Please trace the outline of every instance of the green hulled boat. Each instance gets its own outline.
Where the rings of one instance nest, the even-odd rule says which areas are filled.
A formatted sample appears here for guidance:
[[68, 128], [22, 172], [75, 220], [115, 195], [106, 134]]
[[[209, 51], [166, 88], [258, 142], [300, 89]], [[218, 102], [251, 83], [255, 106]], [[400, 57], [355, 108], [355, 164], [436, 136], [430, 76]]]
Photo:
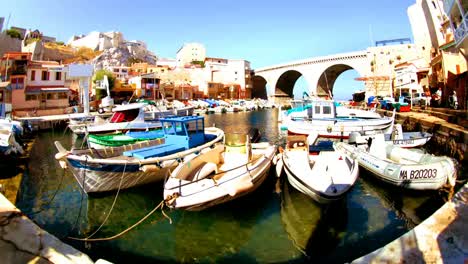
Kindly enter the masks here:
[[121, 133], [101, 135], [92, 134], [88, 135], [88, 143], [90, 148], [95, 148], [116, 147], [125, 145], [129, 144], [133, 144], [140, 141], [152, 140], [153, 139], [161, 138], [164, 136], [164, 132], [160, 130], [154, 130], [150, 131], [144, 131]]

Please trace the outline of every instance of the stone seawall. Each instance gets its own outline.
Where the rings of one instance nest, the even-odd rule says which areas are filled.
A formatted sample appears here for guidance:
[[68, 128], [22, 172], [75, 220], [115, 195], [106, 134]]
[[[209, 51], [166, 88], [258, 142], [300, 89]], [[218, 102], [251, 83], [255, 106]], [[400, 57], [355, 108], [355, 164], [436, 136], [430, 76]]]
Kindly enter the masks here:
[[40, 228], [24, 215], [0, 193], [0, 254], [1, 258], [0, 262], [5, 264], [16, 263], [72, 263], [89, 264], [94, 263], [88, 256], [68, 245], [61, 242], [59, 239]]

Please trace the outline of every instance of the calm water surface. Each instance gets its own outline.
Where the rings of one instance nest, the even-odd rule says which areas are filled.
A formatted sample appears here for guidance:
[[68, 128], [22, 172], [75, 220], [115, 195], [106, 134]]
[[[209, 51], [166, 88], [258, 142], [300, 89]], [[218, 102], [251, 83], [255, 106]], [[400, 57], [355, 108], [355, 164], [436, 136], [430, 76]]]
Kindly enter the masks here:
[[[430, 215], [443, 204], [445, 197], [437, 192], [422, 192], [403, 191], [373, 179], [369, 173], [361, 170], [359, 180], [345, 199], [327, 206], [320, 206], [290, 186], [285, 178], [278, 181], [272, 169], [268, 179], [256, 192], [237, 200], [199, 212], [190, 212], [165, 209], [166, 214], [172, 219], [172, 224], [158, 211], [137, 227], [118, 239], [110, 241], [86, 243], [72, 240], [68, 237], [87, 237], [97, 230], [108, 215], [108, 220], [92, 238], [108, 237], [119, 233], [138, 221], [162, 201], [162, 184], [158, 183], [122, 191], [117, 197], [114, 209], [110, 211], [116, 195], [111, 193], [88, 196], [83, 193], [71, 173], [61, 169], [54, 157], [56, 151], [53, 141], [58, 140], [68, 148], [79, 143], [70, 132], [56, 131], [42, 132], [37, 138], [31, 154], [31, 158], [24, 175], [16, 205], [40, 226], [57, 237], [89, 255], [93, 259], [103, 258], [115, 263], [174, 262], [280, 262], [301, 263], [306, 262], [343, 263], [364, 255], [386, 244], [412, 228]], [[263, 140], [280, 145], [284, 143], [284, 136], [277, 129], [277, 109], [251, 112], [205, 115], [205, 124], [210, 127], [214, 124], [228, 132], [246, 132], [252, 127], [260, 128]]]

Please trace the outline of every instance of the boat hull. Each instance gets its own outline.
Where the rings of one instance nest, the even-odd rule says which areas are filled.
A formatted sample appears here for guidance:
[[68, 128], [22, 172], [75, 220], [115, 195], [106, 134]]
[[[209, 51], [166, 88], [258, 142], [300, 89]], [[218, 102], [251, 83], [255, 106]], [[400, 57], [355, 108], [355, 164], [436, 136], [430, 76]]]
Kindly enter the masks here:
[[62, 167], [67, 168], [71, 171], [79, 184], [86, 193], [104, 192], [109, 191], [128, 188], [140, 185], [163, 180], [169, 173], [173, 169], [181, 162], [185, 159], [193, 158], [193, 155], [205, 149], [210, 149], [223, 139], [224, 132], [217, 128], [205, 128], [206, 135], [208, 135], [211, 140], [195, 147], [168, 155], [144, 159], [122, 156], [123, 152], [132, 149], [144, 147], [151, 143], [156, 145], [164, 144], [164, 140], [160, 139], [137, 143], [133, 145], [97, 150], [91, 149], [67, 152], [62, 149], [61, 145], [56, 147], [60, 150], [56, 157], [61, 163]]
[[[192, 164], [182, 164], [174, 170], [172, 175], [165, 184], [164, 199], [169, 200], [175, 195], [176, 199], [167, 203], [169, 207], [191, 211], [199, 211], [223, 203], [233, 200], [248, 194], [258, 189], [268, 176], [271, 167], [271, 163], [276, 151], [276, 146], [258, 145], [262, 147], [261, 153], [262, 157], [251, 163], [245, 163], [228, 170], [221, 170], [219, 174], [224, 174], [221, 178], [214, 180], [210, 178], [203, 178], [199, 180], [186, 181], [177, 178], [178, 174], [189, 166], [195, 167], [197, 163], [196, 158], [192, 160]], [[218, 165], [221, 162], [211, 159]], [[197, 159], [203, 159], [202, 156]], [[254, 150], [254, 156], [256, 155]]]
[[316, 141], [317, 136], [315, 134], [315, 139], [311, 136], [307, 138], [303, 136], [288, 136], [285, 150], [282, 154], [282, 164], [286, 173], [289, 183], [295, 188], [320, 203], [329, 203], [333, 201], [341, 199], [353, 186], [358, 176], [358, 166], [357, 162], [341, 152], [334, 150], [332, 141], [326, 141], [309, 145], [309, 141]]
[[[447, 184], [452, 186], [455, 185], [457, 171], [455, 163], [450, 157], [438, 157], [428, 154], [423, 154], [415, 152], [411, 153], [411, 150], [395, 147], [387, 143], [387, 148], [392, 148], [391, 152], [387, 151], [387, 156], [377, 156], [368, 152], [360, 147], [352, 146], [348, 144], [339, 142], [336, 147], [358, 160], [360, 166], [371, 172], [373, 176], [387, 183], [408, 189], [421, 190], [436, 190]], [[416, 157], [411, 161], [406, 160], [413, 156]]]

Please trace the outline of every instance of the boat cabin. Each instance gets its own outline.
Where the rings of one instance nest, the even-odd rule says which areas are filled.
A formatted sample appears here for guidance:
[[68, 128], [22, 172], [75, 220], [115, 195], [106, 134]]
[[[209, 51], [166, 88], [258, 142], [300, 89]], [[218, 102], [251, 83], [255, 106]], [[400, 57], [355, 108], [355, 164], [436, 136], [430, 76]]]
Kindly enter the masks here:
[[214, 138], [208, 138], [204, 131], [204, 117], [200, 116], [176, 116], [170, 117], [161, 118], [162, 127], [164, 134], [165, 143], [160, 145], [137, 149], [129, 151], [124, 151], [123, 156], [134, 157], [140, 159], [145, 159], [170, 155], [182, 151], [201, 145], [208, 141], [210, 141]]
[[293, 100], [291, 103], [292, 109], [288, 110], [288, 115], [291, 115], [293, 119], [315, 119], [332, 118], [336, 118], [336, 106], [334, 100], [310, 99], [305, 99], [301, 100]]

